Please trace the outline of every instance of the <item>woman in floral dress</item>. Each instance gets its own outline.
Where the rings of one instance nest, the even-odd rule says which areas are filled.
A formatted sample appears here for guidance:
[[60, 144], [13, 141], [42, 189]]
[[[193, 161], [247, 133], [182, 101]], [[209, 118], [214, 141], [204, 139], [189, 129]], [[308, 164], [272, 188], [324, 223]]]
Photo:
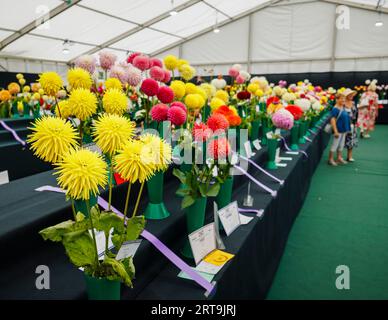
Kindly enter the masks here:
[[378, 96], [376, 92], [376, 88], [377, 80], [373, 80], [372, 82], [368, 81], [366, 82], [368, 85], [367, 91], [363, 93], [360, 99], [360, 103], [358, 107], [359, 113], [357, 126], [360, 128], [360, 133], [362, 138], [370, 138], [369, 132], [374, 130], [375, 123], [378, 113]]

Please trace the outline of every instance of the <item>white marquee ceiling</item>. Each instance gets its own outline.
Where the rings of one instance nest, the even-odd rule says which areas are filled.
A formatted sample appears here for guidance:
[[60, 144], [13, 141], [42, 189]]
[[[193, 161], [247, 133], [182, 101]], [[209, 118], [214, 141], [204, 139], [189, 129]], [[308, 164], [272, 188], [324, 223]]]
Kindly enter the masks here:
[[[236, 25], [240, 23], [236, 18], [240, 18], [246, 13], [251, 13], [270, 5], [276, 10], [276, 4], [291, 2], [290, 0], [246, 0], [242, 1], [230, 0], [173, 0], [173, 6], [179, 13], [173, 16], [169, 14], [172, 8], [172, 0], [116, 0], [112, 1], [100, 0], [63, 1], [57, 0], [0, 0], [0, 56], [15, 57], [68, 62], [80, 55], [96, 53], [105, 48], [110, 48], [121, 56], [126, 56], [128, 51], [139, 51], [148, 54], [159, 53], [177, 43], [184, 43], [205, 31], [210, 31], [216, 21], [222, 25], [231, 22]], [[350, 4], [373, 10], [379, 0], [326, 1], [305, 1], [303, 2], [321, 2]], [[293, 25], [293, 32], [309, 32], [302, 23], [314, 24], [315, 17], [307, 17]], [[271, 26], [261, 24], [258, 33], [275, 32], [277, 28], [284, 29], [281, 24]], [[311, 48], [321, 46], [323, 41], [327, 41], [333, 30], [328, 30], [327, 35], [314, 43], [310, 43]], [[65, 39], [71, 42], [70, 53], [66, 55], [62, 51]], [[275, 49], [279, 54], [278, 58], [289, 56], [281, 46]], [[388, 0], [380, 0], [383, 7], [388, 13]], [[238, 41], [239, 34], [234, 33], [235, 40], [247, 46], [245, 41]], [[267, 14], [261, 17], [271, 23], [271, 17]], [[286, 27], [290, 17], [286, 16], [283, 21]], [[42, 21], [42, 16], [46, 17], [42, 26], [35, 22]], [[294, 51], [296, 56], [303, 56], [303, 52]], [[254, 46], [253, 51], [263, 49]], [[318, 22], [326, 19], [317, 17]], [[224, 40], [228, 42], [228, 37], [223, 36]], [[225, 44], [223, 48], [230, 48]], [[300, 12], [301, 18], [304, 12]], [[261, 22], [257, 20], [253, 24]], [[300, 48], [305, 46], [301, 43]]]

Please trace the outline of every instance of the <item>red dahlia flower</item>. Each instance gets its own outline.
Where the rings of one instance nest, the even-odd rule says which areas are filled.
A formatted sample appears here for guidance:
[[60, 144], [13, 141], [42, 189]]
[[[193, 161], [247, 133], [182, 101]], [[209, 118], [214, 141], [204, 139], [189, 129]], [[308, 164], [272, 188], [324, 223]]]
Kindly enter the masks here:
[[231, 147], [227, 138], [223, 137], [220, 137], [222, 138], [211, 140], [207, 147], [207, 149], [208, 155], [215, 160], [224, 159], [226, 160], [230, 155], [231, 151]]
[[229, 128], [229, 123], [227, 119], [224, 115], [218, 113], [216, 113], [211, 116], [211, 117], [208, 118], [207, 123], [208, 127], [213, 131], [221, 130], [225, 130]]
[[285, 109], [291, 113], [293, 115], [294, 119], [294, 120], [298, 120], [302, 117], [303, 113], [303, 112], [302, 108], [296, 105], [288, 105]]

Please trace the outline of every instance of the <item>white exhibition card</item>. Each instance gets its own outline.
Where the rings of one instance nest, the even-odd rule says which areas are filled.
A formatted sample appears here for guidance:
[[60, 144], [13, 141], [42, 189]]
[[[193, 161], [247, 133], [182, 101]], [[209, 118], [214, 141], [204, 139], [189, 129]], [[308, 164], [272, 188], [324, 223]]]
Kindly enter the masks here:
[[209, 274], [215, 275], [216, 274], [222, 269], [223, 265], [215, 265], [211, 263], [209, 263], [205, 261], [201, 261], [196, 267], [195, 269], [198, 271], [203, 272]]
[[258, 152], [261, 148], [262, 148], [259, 140], [257, 139], [252, 142], [253, 144], [253, 145]]
[[212, 251], [217, 249], [216, 241], [215, 224], [211, 223], [195, 231], [188, 235], [191, 247], [196, 265], [198, 265], [201, 260], [208, 255]]
[[297, 155], [300, 153], [296, 151], [287, 151], [286, 154], [293, 155]]
[[275, 135], [281, 135], [281, 129], [277, 128], [275, 130]]
[[255, 217], [250, 217], [240, 214], [239, 215], [241, 225], [245, 225], [252, 221], [254, 218]]
[[133, 258], [138, 249], [140, 245], [142, 240], [140, 239], [137, 240], [124, 242], [116, 256], [116, 260], [121, 260], [132, 256]]
[[9, 183], [9, 177], [8, 172], [6, 169], [5, 171], [1, 171], [0, 174], [0, 185]]
[[250, 141], [246, 141], [244, 144], [244, 146], [247, 158], [250, 158], [255, 155], [252, 150]]
[[237, 201], [234, 201], [225, 207], [217, 211], [221, 222], [227, 235], [228, 236], [241, 225], [240, 220], [238, 209]]
[[279, 146], [276, 150], [275, 161], [277, 163], [279, 163], [281, 161], [280, 156], [280, 150]]

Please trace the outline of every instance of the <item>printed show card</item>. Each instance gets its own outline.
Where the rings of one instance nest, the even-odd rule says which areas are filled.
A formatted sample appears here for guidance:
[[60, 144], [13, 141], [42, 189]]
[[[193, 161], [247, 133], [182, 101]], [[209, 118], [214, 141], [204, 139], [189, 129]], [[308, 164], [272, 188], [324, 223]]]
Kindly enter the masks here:
[[216, 274], [222, 269], [223, 265], [219, 266], [211, 263], [205, 262], [207, 261], [202, 260], [195, 269], [198, 271], [203, 272], [209, 274], [215, 275]]
[[130, 257], [130, 256], [134, 257], [140, 245], [142, 240], [141, 239], [137, 240], [124, 242], [116, 256], [116, 260], [121, 260]]
[[239, 215], [241, 225], [245, 225], [252, 221], [254, 217], [250, 217], [240, 214]]
[[255, 155], [252, 150], [250, 141], [246, 141], [244, 144], [244, 147], [247, 158], [250, 158]]
[[236, 230], [240, 225], [240, 217], [239, 215], [237, 201], [234, 201], [225, 207], [217, 211], [221, 222], [228, 237], [234, 230]]
[[[198, 273], [209, 282], [211, 282], [213, 279], [215, 275], [214, 274], [210, 274], [196, 270], [196, 268], [191, 268], [194, 270]], [[186, 272], [181, 271], [178, 275], [178, 277], [185, 279], [192, 280], [190, 276], [185, 273]]]
[[6, 169], [5, 171], [1, 171], [0, 174], [0, 185], [9, 183], [9, 177], [8, 172]]
[[198, 265], [201, 260], [211, 252], [217, 248], [216, 244], [216, 240], [215, 227], [214, 223], [209, 223], [211, 224], [206, 225], [199, 229], [189, 234], [189, 240], [193, 254], [196, 265]]
[[278, 163], [281, 161], [280, 158], [280, 150], [279, 146], [276, 150], [275, 158], [275, 162]]
[[257, 139], [252, 142], [253, 144], [253, 145], [258, 152], [261, 148], [262, 148], [259, 140]]

